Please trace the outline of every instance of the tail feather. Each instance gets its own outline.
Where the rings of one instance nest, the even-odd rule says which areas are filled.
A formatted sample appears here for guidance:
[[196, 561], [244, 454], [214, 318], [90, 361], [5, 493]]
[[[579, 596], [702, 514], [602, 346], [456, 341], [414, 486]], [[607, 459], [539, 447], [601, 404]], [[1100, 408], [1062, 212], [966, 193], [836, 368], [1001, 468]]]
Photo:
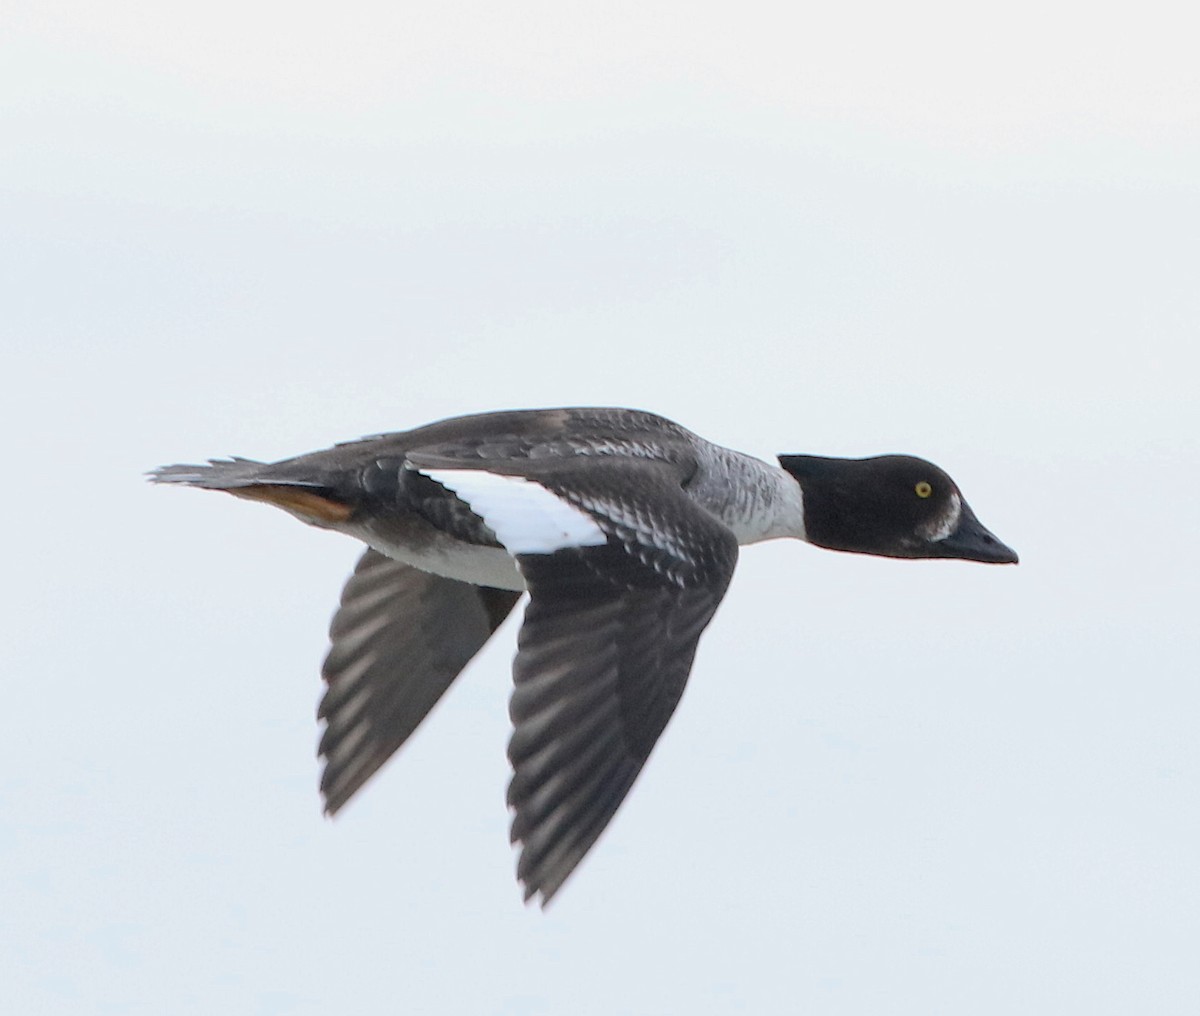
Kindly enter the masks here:
[[209, 489], [228, 490], [267, 483], [276, 485], [319, 488], [322, 484], [309, 480], [290, 479], [278, 476], [271, 464], [249, 459], [235, 457], [230, 459], [214, 459], [205, 464], [177, 464], [160, 467], [147, 474], [151, 483], [177, 483]]
[[347, 521], [353, 513], [352, 500], [332, 490], [325, 484], [313, 480], [288, 477], [279, 463], [273, 464], [240, 458], [226, 460], [211, 460], [207, 465], [179, 464], [161, 467], [147, 474], [152, 483], [178, 484], [223, 491], [244, 499], [267, 502], [283, 509], [311, 524], [323, 527], [336, 526]]

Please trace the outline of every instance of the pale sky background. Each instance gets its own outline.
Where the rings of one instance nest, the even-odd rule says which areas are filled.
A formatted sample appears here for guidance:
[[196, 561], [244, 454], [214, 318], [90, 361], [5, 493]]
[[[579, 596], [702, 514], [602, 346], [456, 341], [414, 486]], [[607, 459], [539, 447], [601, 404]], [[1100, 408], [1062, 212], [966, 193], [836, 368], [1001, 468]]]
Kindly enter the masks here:
[[[1198, 380], [1200, 317], [1200, 75], [1193, 10], [1183, 3], [461, 3], [3, 2], [0, 8], [0, 409], [6, 440], [3, 729], [0, 745], [0, 985], [5, 1013], [136, 1016], [825, 1014], [1200, 1013]], [[755, 453], [924, 454], [952, 472], [983, 521], [1023, 555], [1019, 568], [863, 559], [782, 542], [751, 548], [701, 648], [684, 702], [618, 818], [548, 912], [521, 906], [504, 804], [510, 622], [411, 743], [335, 823], [320, 817], [314, 712], [327, 622], [359, 549], [260, 506], [143, 484], [144, 469], [226, 453], [272, 458], [463, 412], [567, 403], [653, 408], [717, 441]]]

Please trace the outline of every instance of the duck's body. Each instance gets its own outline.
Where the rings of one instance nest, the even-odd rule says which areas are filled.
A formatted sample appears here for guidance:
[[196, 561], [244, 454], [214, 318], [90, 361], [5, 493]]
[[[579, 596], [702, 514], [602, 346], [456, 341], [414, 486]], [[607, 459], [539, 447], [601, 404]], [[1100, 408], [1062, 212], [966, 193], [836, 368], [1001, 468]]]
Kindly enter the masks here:
[[698, 640], [732, 577], [738, 546], [785, 535], [837, 549], [905, 557], [963, 557], [1000, 563], [1017, 557], [981, 527], [948, 476], [923, 460], [892, 456], [861, 461], [782, 455], [783, 469], [706, 441], [659, 415], [624, 409], [557, 409], [492, 413], [446, 420], [410, 431], [373, 437], [272, 464], [240, 460], [160, 469], [154, 480], [212, 488], [275, 504], [311, 524], [344, 532], [368, 544], [334, 619], [324, 674], [329, 686], [319, 712], [327, 727], [319, 749], [327, 761], [321, 784], [328, 812], [336, 812], [403, 742], [526, 590], [530, 593], [514, 668], [511, 807], [515, 810], [512, 837], [524, 845], [518, 873], [529, 895], [550, 899], [602, 831], [626, 794], [681, 696]]
[[[785, 472], [758, 459], [715, 445], [663, 418], [644, 412], [614, 409], [559, 409], [493, 413], [455, 418], [405, 432], [375, 436], [273, 464], [245, 460], [163, 468], [154, 479], [225, 490], [238, 496], [272, 502], [311, 524], [348, 533], [387, 557], [433, 573], [473, 584], [523, 591], [526, 586], [516, 560], [464, 500], [450, 493], [459, 486], [483, 496], [487, 484], [501, 492], [509, 478], [526, 478], [578, 500], [591, 497], [616, 524], [661, 483], [682, 494], [677, 505], [657, 492], [639, 510], [648, 537], [656, 526], [667, 526], [673, 512], [700, 509], [727, 528], [741, 545], [779, 536], [805, 537], [799, 486]], [[534, 510], [531, 502], [522, 505], [517, 487], [510, 494], [517, 512]]]

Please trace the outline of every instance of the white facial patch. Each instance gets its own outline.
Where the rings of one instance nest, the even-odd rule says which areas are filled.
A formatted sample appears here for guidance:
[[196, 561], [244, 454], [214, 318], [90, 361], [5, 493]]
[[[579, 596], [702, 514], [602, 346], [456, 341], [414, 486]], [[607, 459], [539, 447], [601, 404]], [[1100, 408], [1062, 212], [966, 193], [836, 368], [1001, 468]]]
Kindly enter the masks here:
[[946, 511], [928, 527], [927, 533], [928, 539], [932, 542], [938, 542], [947, 538], [957, 529], [962, 513], [962, 500], [957, 492], [951, 491], [948, 501]]
[[535, 482], [521, 477], [496, 474], [482, 470], [426, 469], [422, 473], [453, 492], [484, 520], [510, 554], [548, 554], [565, 548], [603, 545], [607, 538], [591, 516]]

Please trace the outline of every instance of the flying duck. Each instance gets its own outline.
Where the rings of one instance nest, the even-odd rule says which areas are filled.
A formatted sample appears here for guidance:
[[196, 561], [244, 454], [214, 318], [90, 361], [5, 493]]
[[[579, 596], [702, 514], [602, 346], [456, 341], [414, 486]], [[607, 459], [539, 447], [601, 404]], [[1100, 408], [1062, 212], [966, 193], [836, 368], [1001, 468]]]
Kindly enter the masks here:
[[404, 432], [377, 435], [271, 464], [238, 458], [158, 468], [151, 481], [213, 489], [278, 506], [310, 525], [347, 533], [368, 546], [345, 587], [330, 629], [331, 646], [323, 666], [321, 791], [326, 813], [335, 814], [404, 742], [525, 593], [529, 593], [513, 668], [510, 806], [512, 841], [521, 845], [517, 874], [527, 900], [550, 901], [599, 837], [635, 781], [682, 695], [698, 642], [732, 578], [740, 545], [788, 536], [828, 549], [900, 558], [955, 558], [990, 563], [1017, 563], [1017, 555], [983, 527], [947, 473], [920, 458], [892, 455], [858, 459], [780, 454], [778, 466], [714, 444], [654, 413], [616, 408], [564, 408], [486, 413], [448, 419]]

